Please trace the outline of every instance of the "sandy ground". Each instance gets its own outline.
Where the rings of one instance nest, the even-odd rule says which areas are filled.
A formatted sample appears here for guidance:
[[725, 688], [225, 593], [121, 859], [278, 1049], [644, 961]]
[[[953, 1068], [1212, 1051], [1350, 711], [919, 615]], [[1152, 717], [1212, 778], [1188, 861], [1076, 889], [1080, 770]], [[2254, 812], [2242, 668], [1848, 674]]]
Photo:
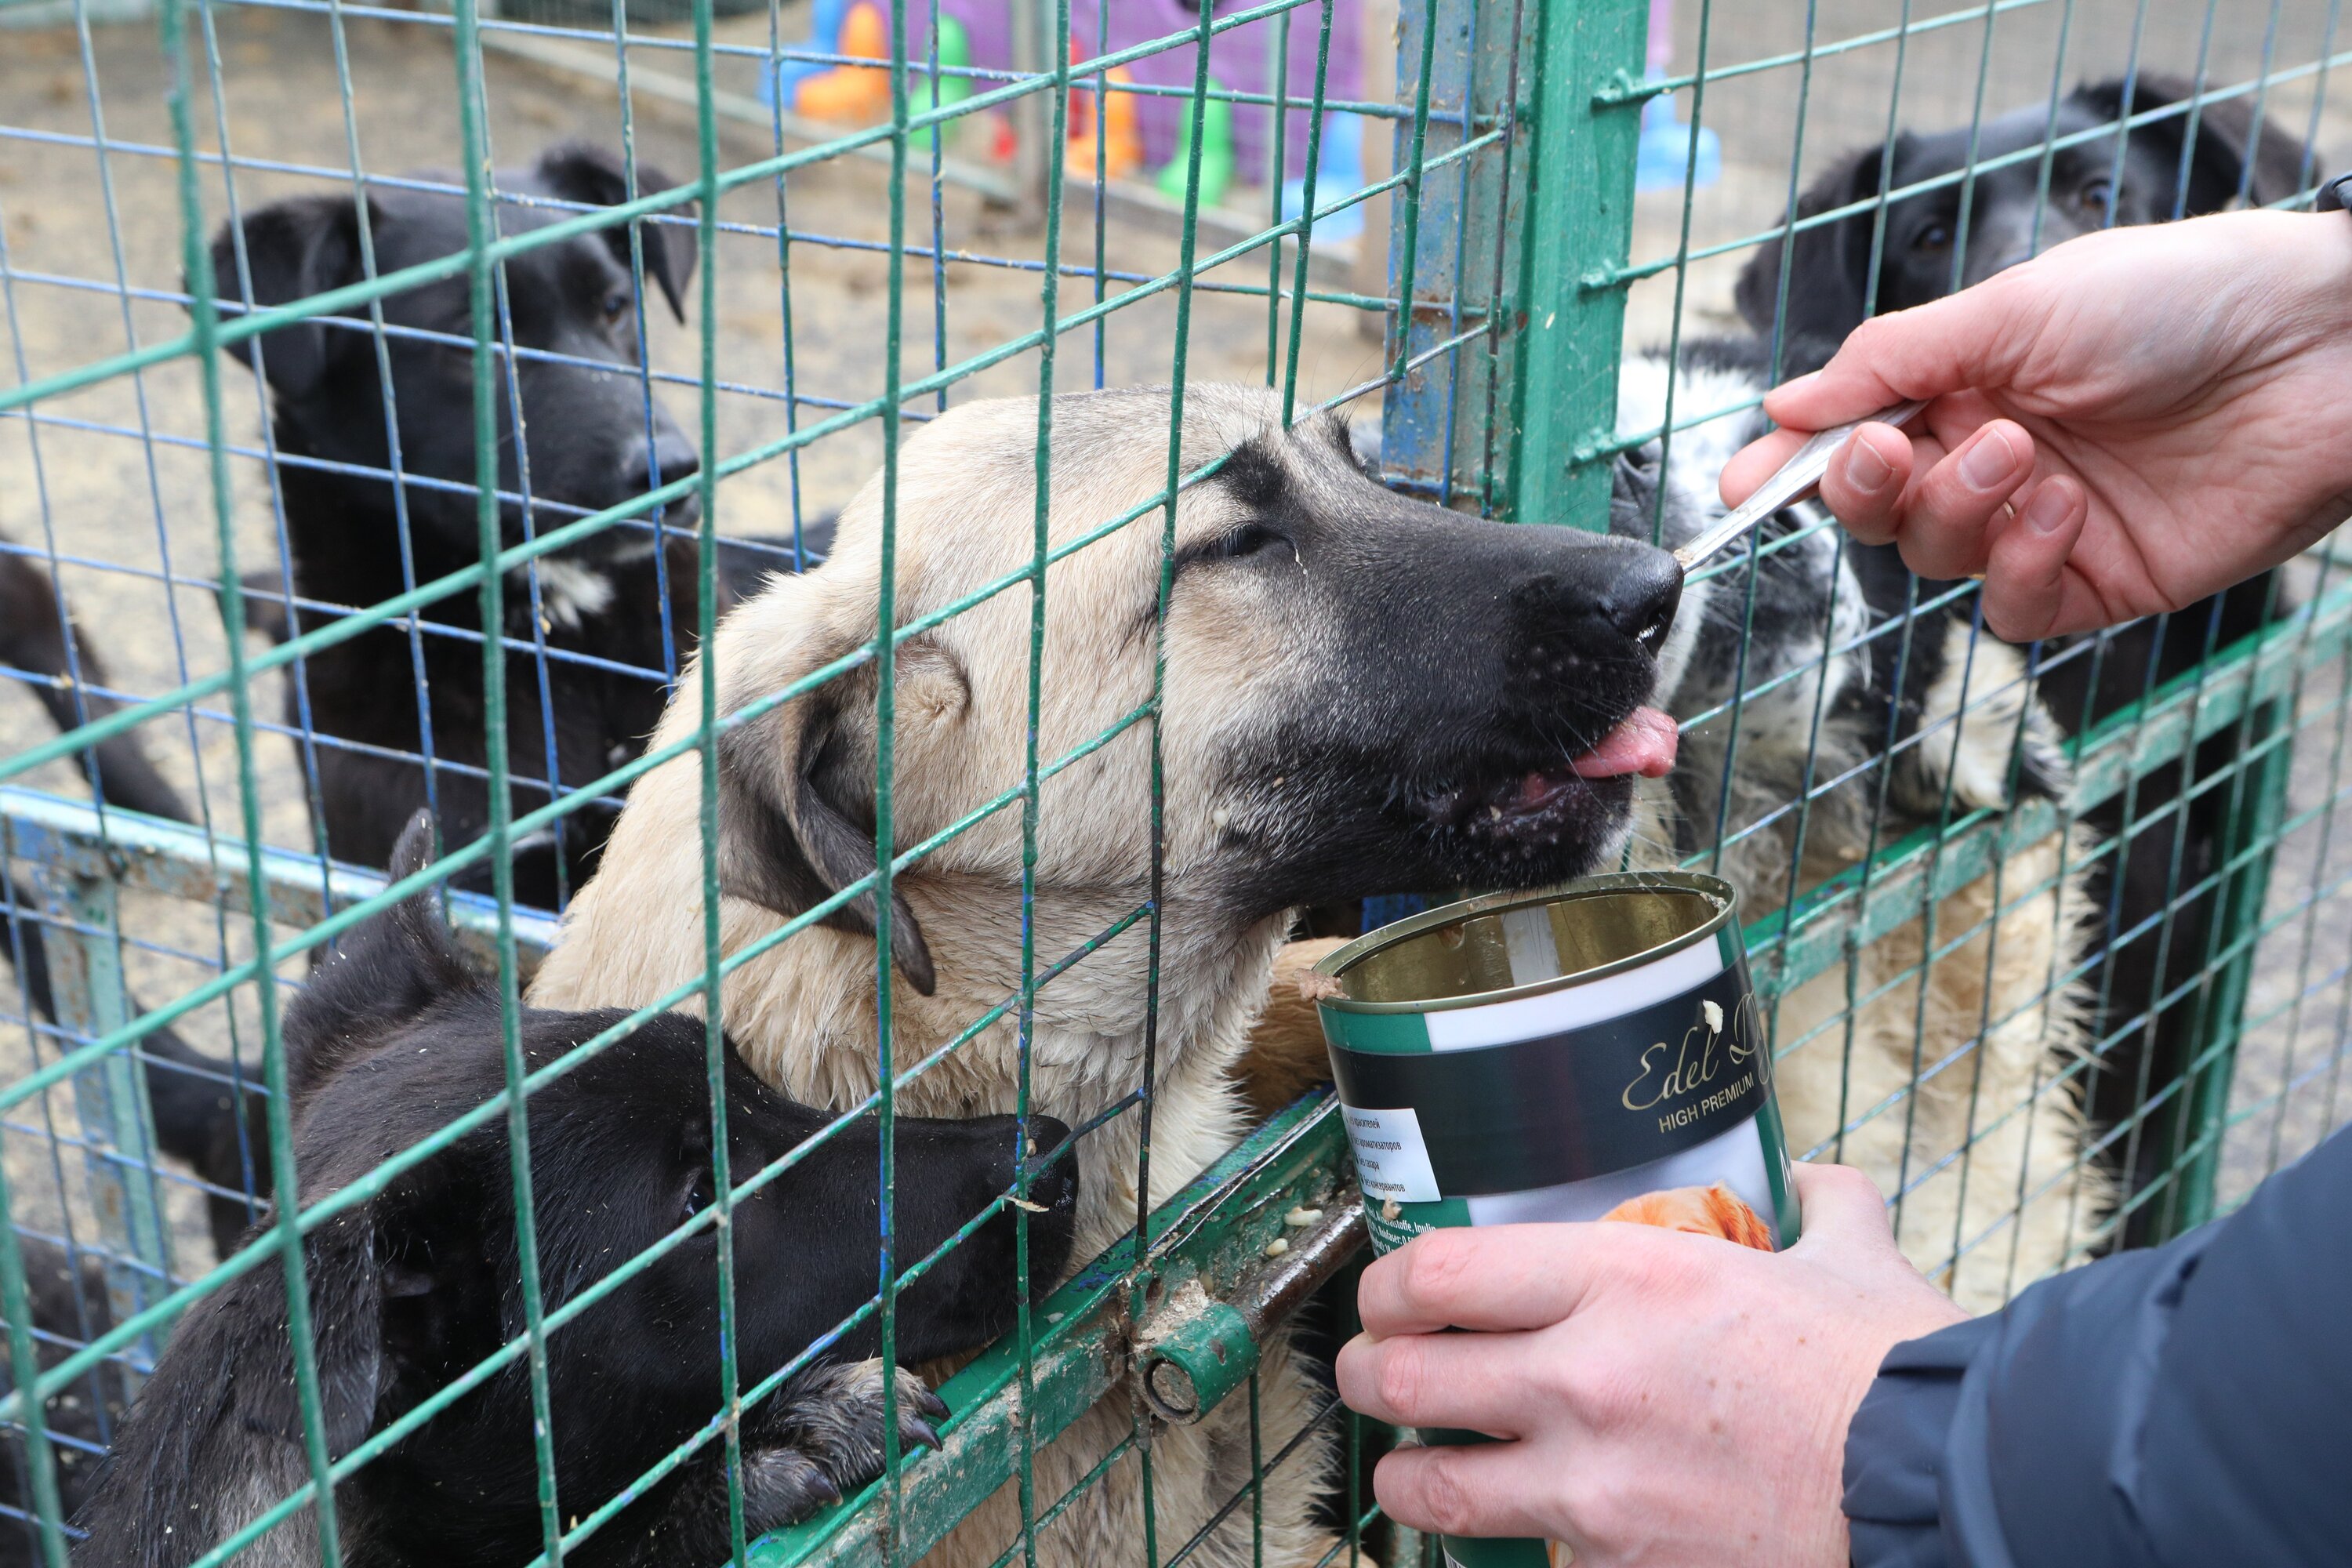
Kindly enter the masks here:
[[[95, 26], [86, 56], [70, 29], [0, 33], [0, 221], [5, 239], [0, 376], [38, 381], [184, 330], [176, 291], [184, 247], [163, 70], [149, 24]], [[0, 419], [0, 533], [57, 549], [68, 595], [126, 692], [149, 696], [223, 668], [227, 654], [209, 580], [219, 565], [195, 368], [176, 360], [43, 402], [38, 423]], [[302, 169], [372, 171], [449, 167], [457, 153], [455, 71], [446, 29], [419, 19], [348, 23], [349, 98], [339, 89], [333, 36], [319, 16], [230, 5], [215, 12], [215, 66], [199, 60], [192, 117], [200, 148]], [[2347, 1003], [2352, 912], [2333, 890], [2352, 845], [2316, 815], [2296, 827], [2272, 888], [2273, 911], [2294, 916], [2264, 943], [2226, 1173], [2232, 1192], [2352, 1110], [2331, 1089]], [[1711, 88], [1703, 114], [1726, 135], [1726, 174], [1694, 200], [1689, 236], [1695, 252], [1756, 234], [1775, 220], [1790, 190], [1840, 153], [1885, 133], [1895, 51], [1872, 47], [1796, 66], [1734, 77]], [[883, 177], [872, 164], [845, 160], [798, 170], [788, 184], [793, 346], [803, 422], [881, 391], [887, 208]], [[653, 321], [653, 358], [673, 410], [691, 423], [700, 322], [717, 323], [719, 448], [740, 453], [784, 434], [784, 323], [775, 236], [779, 192], [768, 182], [726, 200], [717, 299], [694, 301], [688, 325]], [[940, 336], [928, 260], [908, 263], [902, 369], [919, 376], [1037, 325], [1038, 273], [992, 260], [1040, 255], [1040, 233], [950, 187], [942, 202], [950, 259]], [[1989, 45], [1980, 23], [1941, 26], [1911, 41], [1902, 64], [1900, 118], [1922, 127], [1965, 123], [1977, 106], [1980, 59], [1989, 114], [2047, 93], [2060, 15], [2050, 6], [2000, 16]], [[788, 529], [795, 483], [807, 515], [836, 507], [876, 468], [882, 437], [872, 419], [727, 480], [717, 510], [722, 532]], [[621, 119], [614, 89], [492, 57], [488, 67], [488, 135], [503, 164], [569, 136], [616, 142]], [[2204, 46], [2216, 81], [2315, 55], [2327, 6], [2319, 0], [2279, 5], [2275, 29], [2224, 25], [2200, 41], [2201, 5], [2152, 6], [2140, 49], [2147, 64], [2187, 70]], [[247, 950], [241, 921], [220, 921], [203, 905], [131, 896], [122, 910], [132, 989], [151, 1003], [184, 990]], [[225, 705], [210, 700], [145, 732], [166, 773], [230, 833], [241, 832], [236, 748]], [[43, 1229], [87, 1204], [71, 1138], [73, 1107], [53, 1095], [54, 1135], [21, 1107], [7, 1145], [18, 1218]], [[225, 377], [236, 554], [246, 570], [276, 560], [257, 395], [233, 363]], [[1193, 378], [1263, 379], [1268, 323], [1264, 301], [1204, 293], [1193, 311], [1189, 370]], [[1375, 374], [1381, 355], [1349, 310], [1309, 309], [1300, 369], [1305, 395], [1327, 396]], [[1108, 384], [1168, 379], [1176, 313], [1171, 294], [1112, 316], [1098, 371]], [[1707, 59], [1719, 68], [1804, 49], [1803, 6], [1716, 6]], [[2331, 761], [2342, 678], [2331, 668], [2310, 682], [2293, 786], [2298, 811], [2315, 811], [2336, 786]], [[2132, 0], [2076, 0], [2061, 80], [2112, 74], [2127, 58]], [[292, 742], [263, 734], [253, 770], [264, 837], [281, 846], [309, 841]], [[691, 127], [674, 109], [640, 100], [635, 127], [640, 158], [682, 179], [696, 164]], [[1727, 326], [1738, 252], [1692, 263], [1682, 293], [1685, 334]], [[1634, 259], [1671, 258], [1681, 240], [1679, 192], [1638, 200]], [[327, 174], [238, 167], [234, 195], [242, 209], [294, 192], [349, 188]], [[1668, 272], [1633, 289], [1628, 342], [1658, 342], [1672, 329], [1676, 281]], [[1813, 10], [1817, 40], [1847, 39], [1898, 19], [1894, 4], [1826, 0]], [[1155, 275], [1177, 259], [1172, 239], [1116, 224], [1106, 238], [1113, 268]], [[0, 679], [0, 756], [44, 739], [47, 722], [22, 688]], [[1034, 394], [1036, 357], [1021, 353], [957, 385], [950, 397]], [[250, 1005], [195, 1014], [187, 1032], [214, 1050], [255, 1041]], [[2319, 120], [2322, 148], [2352, 153], [2352, 93], [2337, 92]], [[2265, 107], [2298, 132], [2312, 120], [2312, 81], [2280, 86]], [[1091, 334], [1065, 340], [1058, 384], [1087, 385], [1097, 373]], [[205, 1258], [189, 1194], [172, 1196], [183, 1268]], [[0, 1022], [0, 1076], [22, 1072], [31, 1051], [20, 1029]], [[199, 178], [206, 232], [229, 208], [218, 163]], [[1676, 69], [1695, 59], [1698, 5], [1678, 8]], [[79, 777], [55, 765], [14, 782], [79, 796]], [[1091, 255], [1091, 228], [1076, 214], [1063, 235], [1066, 257]], [[722, 153], [730, 166], [761, 155], [761, 146], [730, 130]], [[274, 723], [281, 700], [274, 678], [253, 692], [254, 711]], [[632, 68], [677, 70], [677, 54], [638, 50]], [[762, 42], [763, 18], [727, 23], [726, 38]], [[722, 61], [720, 86], [749, 91], [749, 67]], [[908, 210], [909, 239], [928, 240], [928, 202]], [[1262, 281], [1262, 255], [1219, 276]], [[0, 980], [0, 1021], [18, 1011], [15, 991]], [[1066, 278], [1065, 310], [1092, 287]]]
[[[9, 379], [35, 381], [185, 330], [176, 300], [184, 244], [162, 69], [150, 26], [95, 27], [87, 60], [69, 29], [0, 33], [0, 221], [5, 222], [8, 307], [0, 341]], [[43, 402], [38, 423], [0, 421], [0, 531], [20, 543], [54, 543], [75, 610], [125, 692], [148, 697], [222, 668], [227, 657], [211, 580], [219, 558], [204, 451], [205, 410], [194, 365], [183, 359]], [[793, 353], [803, 424], [883, 391], [887, 173], [846, 160], [798, 170], [789, 181]], [[331, 35], [319, 16], [226, 8], [217, 16], [218, 94], [200, 69], [197, 142], [218, 147], [217, 108], [238, 159], [349, 169]], [[936, 312], [929, 259], [907, 264], [902, 366], [910, 380], [1038, 326], [1040, 272], [990, 260], [1042, 257], [1043, 233], [950, 186], [943, 199], [949, 257], [944, 317]], [[722, 204], [722, 222], [768, 231], [722, 235], [716, 314], [719, 398], [719, 447], [733, 455], [785, 435], [783, 330], [773, 183], [738, 191]], [[363, 168], [390, 174], [452, 165], [458, 153], [453, 58], [446, 27], [356, 19], [348, 27], [352, 128]], [[879, 420], [869, 420], [725, 480], [717, 509], [722, 532], [789, 531], [795, 480], [805, 517], [837, 508], [877, 469], [882, 445]], [[489, 132], [499, 163], [511, 165], [567, 137], [619, 142], [617, 94], [493, 56], [488, 66]], [[224, 934], [205, 906], [133, 896], [122, 912], [132, 984], [141, 996], [165, 999], [250, 950], [238, 921]], [[224, 700], [142, 731], [166, 774], [230, 834], [242, 831], [234, 731]], [[277, 560], [257, 400], [249, 374], [224, 361], [237, 563], [247, 571]], [[1259, 380], [1267, 374], [1265, 300], [1202, 292], [1192, 309], [1188, 374], [1195, 380]], [[1376, 375], [1381, 355], [1349, 310], [1309, 308], [1299, 357], [1302, 396], [1322, 398]], [[1169, 380], [1177, 312], [1172, 290], [1108, 318], [1099, 374], [1110, 385]], [[257, 744], [255, 777], [266, 839], [299, 848], [310, 843], [293, 742], [267, 732]], [[660, 394], [691, 429], [702, 300], [682, 327], [657, 314], [651, 353], [656, 371], [688, 378]], [[682, 180], [697, 167], [691, 122], [668, 105], [644, 103], [635, 127], [640, 159]], [[46, 1175], [47, 1137], [18, 1138], [19, 1212], [54, 1216], [58, 1187], [79, 1188], [72, 1160]], [[1112, 270], [1157, 276], [1178, 262], [1174, 240], [1113, 225], [1106, 238]], [[1035, 394], [1038, 359], [1019, 353], [955, 385], [951, 399]], [[0, 680], [0, 755], [52, 732], [22, 685]], [[242, 210], [294, 192], [349, 188], [320, 176], [237, 169], [235, 195]], [[191, 1020], [190, 1036], [215, 1050], [255, 1041], [250, 1009], [213, 1008]], [[1075, 391], [1097, 377], [1095, 336], [1082, 331], [1063, 341], [1056, 385]], [[79, 797], [79, 776], [59, 764], [11, 782]], [[217, 163], [203, 172], [205, 231], [228, 209]], [[1064, 228], [1066, 258], [1092, 256], [1092, 225], [1081, 211]], [[929, 245], [929, 197], [919, 183], [907, 215], [910, 243]], [[282, 708], [278, 681], [265, 678], [253, 693], [254, 712], [273, 726]], [[761, 154], [732, 131], [721, 154], [730, 167]], [[1065, 312], [1091, 298], [1091, 280], [1063, 279]], [[1215, 277], [1263, 283], [1264, 257]], [[0, 1046], [23, 1070], [23, 1033], [9, 1026]], [[0, 1016], [19, 1015], [14, 985], [0, 980]], [[722, 83], [749, 90], [748, 68], [730, 67]], [[94, 102], [109, 150], [91, 149]]]

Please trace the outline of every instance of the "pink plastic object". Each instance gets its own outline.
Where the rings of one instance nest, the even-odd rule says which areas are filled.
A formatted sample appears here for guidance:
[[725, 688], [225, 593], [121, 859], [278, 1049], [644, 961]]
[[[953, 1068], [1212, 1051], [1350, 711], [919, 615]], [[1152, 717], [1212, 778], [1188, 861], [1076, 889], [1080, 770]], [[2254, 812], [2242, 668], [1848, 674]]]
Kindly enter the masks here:
[[[1289, 13], [1288, 90], [1297, 107], [1287, 114], [1284, 178], [1303, 176], [1321, 16], [1321, 5], [1307, 3]], [[1212, 43], [1210, 74], [1234, 91], [1269, 93], [1279, 18], [1269, 17], [1217, 34]], [[1197, 32], [1198, 13], [1175, 0], [1109, 0], [1106, 50], [1118, 50], [1162, 37]], [[940, 0], [940, 13], [961, 22], [971, 41], [972, 67], [982, 70], [1007, 71], [1012, 66], [1010, 0]], [[1361, 99], [1360, 0], [1329, 0], [1334, 9], [1326, 100], [1334, 102]], [[1273, 140], [1271, 107], [1238, 103], [1234, 109], [1235, 176], [1247, 184], [1264, 184]], [[1190, 110], [1185, 97], [1140, 96], [1134, 100], [1146, 166], [1156, 171], [1175, 154], [1178, 120]], [[1188, 37], [1125, 67], [1139, 84], [1191, 89], [1197, 46]], [[1073, 61], [1095, 56], [1104, 0], [1071, 0]], [[927, 17], [910, 17], [909, 60], [920, 63], [929, 48]], [[1074, 80], [1073, 92], [1093, 92], [1091, 79]], [[976, 89], [996, 85], [982, 80]]]

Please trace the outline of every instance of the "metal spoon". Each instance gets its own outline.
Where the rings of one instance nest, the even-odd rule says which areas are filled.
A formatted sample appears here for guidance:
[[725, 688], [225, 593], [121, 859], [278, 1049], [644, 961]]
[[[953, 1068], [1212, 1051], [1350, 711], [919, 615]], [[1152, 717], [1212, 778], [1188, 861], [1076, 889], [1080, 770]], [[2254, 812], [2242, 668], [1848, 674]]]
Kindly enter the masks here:
[[1743, 503], [1672, 553], [1686, 573], [1742, 536], [1765, 517], [1811, 494], [1817, 489], [1836, 449], [1864, 423], [1883, 423], [1901, 427], [1927, 406], [1924, 401], [1913, 401], [1814, 434]]

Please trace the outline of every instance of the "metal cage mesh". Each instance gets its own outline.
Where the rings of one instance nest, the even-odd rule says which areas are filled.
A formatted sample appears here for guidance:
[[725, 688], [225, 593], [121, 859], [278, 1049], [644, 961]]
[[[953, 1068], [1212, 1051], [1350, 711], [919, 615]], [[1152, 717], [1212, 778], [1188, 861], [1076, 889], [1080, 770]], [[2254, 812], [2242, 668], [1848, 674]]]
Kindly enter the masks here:
[[[910, 1561], [945, 1542], [960, 1563], [1066, 1556], [1055, 1546], [1114, 1493], [1140, 1499], [1120, 1560], [1299, 1557], [1271, 1491], [1318, 1542], [1307, 1558], [1419, 1562], [1429, 1546], [1372, 1506], [1369, 1466], [1394, 1438], [1343, 1411], [1324, 1383], [1272, 1394], [1259, 1368], [1280, 1335], [1256, 1321], [1224, 1388], [1245, 1407], [1244, 1478], [1198, 1515], [1165, 1512], [1134, 1352], [1200, 1304], [1264, 1289], [1270, 1259], [1353, 1200], [1345, 1142], [1320, 1091], [1262, 1121], [1203, 1170], [1150, 1170], [1164, 775], [1151, 699], [1057, 755], [1039, 743], [1051, 564], [1130, 530], [1160, 539], [1163, 607], [1178, 510], [1187, 387], [1245, 380], [1277, 388], [1286, 420], [1338, 410], [1393, 488], [1466, 512], [1605, 528], [1613, 474], [1632, 456], [1713, 490], [1706, 458], [1754, 396], [1669, 377], [1663, 403], [1632, 419], [1622, 384], [1643, 351], [1790, 332], [1808, 232], [1860, 224], [1873, 278], [1902, 199], [1950, 193], [1966, 270], [1969, 205], [2001, 170], [2037, 174], [2116, 118], [2070, 132], [2055, 108], [2077, 80], [2173, 77], [2187, 93], [2120, 121], [2153, 138], [2240, 113], [2294, 142], [2292, 187], [2231, 200], [2303, 205], [2351, 143], [2338, 0], [1717, 5], [1710, 0], [1272, 0], [1220, 6], [863, 0], [878, 49], [827, 4], [731, 14], [613, 2], [488, 12], [326, 0], [0, 4], [0, 869], [17, 985], [0, 992], [11, 1555], [65, 1563], [72, 1502], [191, 1303], [259, 1267], [286, 1274], [308, 1482], [186, 1560], [211, 1568], [285, 1519], [338, 1563], [333, 1489], [490, 1378], [521, 1378], [532, 1408], [543, 1556], [589, 1550], [621, 1509], [706, 1450], [725, 1456], [733, 1553], [789, 1563]], [[2329, 544], [2276, 574], [2250, 605], [2215, 603], [2154, 627], [2008, 652], [1980, 630], [1972, 584], [1909, 584], [1892, 609], [1756, 620], [1772, 552], [1848, 561], [1818, 515], [1706, 572], [1728, 687], [1676, 706], [1707, 772], [1629, 851], [1639, 863], [1721, 870], [1749, 899], [1748, 940], [1786, 1085], [1802, 1079], [1822, 1112], [1799, 1151], [1869, 1168], [1893, 1205], [1906, 1251], [1972, 1305], [1989, 1305], [2046, 1268], [2178, 1232], [2326, 1135], [2339, 1096], [2352, 964], [2335, 816], [2352, 596]], [[721, 981], [867, 900], [876, 976], [892, 970], [894, 879], [992, 821], [1018, 822], [1018, 984], [946, 1039], [908, 1049], [880, 984], [877, 1082], [822, 1139], [879, 1121], [881, 1217], [872, 1298], [789, 1364], [741, 1373], [734, 1333], [734, 1202], [786, 1180], [813, 1145], [756, 1171], [715, 1141], [713, 1203], [660, 1244], [552, 1306], [534, 1241], [531, 1095], [679, 1005], [719, 1016]], [[1125, 939], [1150, 966], [1141, 1074], [1075, 1126], [1084, 1142], [1133, 1130], [1133, 1231], [1032, 1304], [1025, 1188], [1036, 1161], [947, 1245], [906, 1256], [891, 1225], [898, 1101], [992, 1035], [1015, 1041], [1016, 1115], [1029, 1117], [1036, 997], [1088, 957]], [[343, 1189], [302, 1206], [268, 1201], [295, 1177], [281, 1006], [358, 921], [420, 887], [496, 969], [507, 1089]], [[299, 1241], [452, 1146], [504, 1129], [521, 1279], [511, 1336], [435, 1394], [352, 1442], [331, 1440]], [[883, 1479], [811, 1521], [763, 1537], [746, 1530], [740, 1432], [843, 1334], [877, 1324], [894, 1360], [898, 1295], [955, 1242], [1008, 1214], [1022, 1242], [1013, 1331], [942, 1384], [941, 1452], [905, 1452], [886, 1378]], [[534, 1068], [518, 1020], [531, 970], [573, 891], [566, 837], [665, 762], [701, 758], [702, 973]], [[832, 682], [874, 684], [871, 868], [749, 948], [721, 940], [716, 790], [724, 735]], [[559, 682], [599, 679], [660, 701], [726, 603], [724, 542], [749, 570], [799, 571], [821, 557], [834, 515], [877, 471], [884, 558], [877, 636], [723, 713], [706, 679], [697, 723], [567, 773], [558, 763]], [[722, 1289], [719, 1396], [692, 1435], [611, 1496], [561, 1495], [547, 1364], [566, 1324], [676, 1249], [715, 1237]], [[894, 608], [901, 438], [981, 395], [1037, 400], [1035, 551], [1025, 566], [911, 621]], [[928, 627], [1003, 598], [1026, 602], [1027, 746], [983, 805], [915, 842], [893, 830], [897, 658]], [[268, 412], [269, 353], [310, 329], [348, 336], [390, 397], [396, 346], [461, 359], [472, 419], [449, 477], [388, 419], [381, 458], [289, 447]], [[1149, 847], [1147, 893], [1070, 949], [1039, 943], [1032, 916], [1046, 783], [1108, 746], [1149, 750], [1150, 806], [1126, 829]], [[1143, 383], [1172, 388], [1163, 474], [1148, 501], [1049, 542], [1045, 483], [1055, 460], [1045, 394]], [[535, 492], [521, 386], [536, 367], [625, 379], [651, 463], [627, 495], [600, 505]], [[422, 764], [434, 804], [471, 788], [487, 804], [421, 872], [390, 884], [326, 830], [324, 777], [373, 761]], [[397, 565], [366, 605], [299, 599], [289, 493], [322, 475], [394, 482]], [[536, 342], [517, 274], [580, 236], [614, 245], [634, 339], [620, 363]], [[376, 745], [312, 722], [309, 665], [377, 628], [397, 633], [417, 688], [416, 748]], [[310, 199], [358, 216], [352, 279], [260, 300], [257, 258], [211, 242], [274, 204]], [[662, 578], [646, 658], [569, 644], [570, 563], [605, 548], [649, 554]], [[1897, 687], [1937, 637], [1943, 684], [1902, 736], [1849, 757], [1824, 744], [1830, 670], [1858, 659]], [[1837, 205], [1798, 205], [1856, 152], [1908, 132], [1958, 133], [1950, 168]], [[607, 148], [615, 186], [593, 201], [515, 185], [506, 174], [568, 137]], [[443, 196], [463, 214], [451, 248], [422, 258], [383, 248], [379, 202]], [[479, 759], [444, 732], [423, 688], [428, 657], [477, 660]], [[1036, 1455], [1107, 1401], [1125, 1436], [1042, 1486]], [[472, 515], [468, 561], [436, 570], [406, 510], [453, 501]], [[165, 1159], [165, 1100], [218, 1110], [213, 1163]], [[2054, 726], [2063, 788], [2021, 788], [2029, 731]], [[1743, 324], [1733, 285], [1768, 252], [1787, 287]], [[1011, 1497], [1012, 1531], [984, 1549], [950, 1537], [991, 1496]], [[387, 321], [386, 302], [444, 284], [453, 310], [434, 325]], [[555, 847], [552, 907], [517, 896], [518, 858]], [[2016, 151], [1980, 142], [2018, 108], [2050, 105], [2045, 127]], [[1903, 795], [1905, 755], [1939, 758], [1940, 794]], [[1886, 1037], [1915, 1043], [1889, 1080], [1856, 1068]], [[1345, 1328], [1343, 1290], [1298, 1321], [1294, 1338]], [[1342, 921], [1376, 921], [1444, 889], [1401, 889]], [[215, 1261], [206, 1215], [255, 1226]], [[23, 653], [45, 614], [63, 663]], [[1988, 784], [1961, 779], [1963, 744], [1986, 747]], [[705, 1030], [713, 1099], [723, 1098], [723, 1043]]]

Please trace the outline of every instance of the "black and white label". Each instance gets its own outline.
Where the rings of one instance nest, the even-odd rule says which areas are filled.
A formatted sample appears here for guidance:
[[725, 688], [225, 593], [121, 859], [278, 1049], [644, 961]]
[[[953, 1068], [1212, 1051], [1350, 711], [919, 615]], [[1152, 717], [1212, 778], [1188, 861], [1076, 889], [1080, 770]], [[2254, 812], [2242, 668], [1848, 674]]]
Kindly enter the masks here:
[[1441, 1196], [1416, 1113], [1411, 1109], [1365, 1110], [1342, 1105], [1341, 1110], [1362, 1189], [1368, 1199], [1405, 1203], [1436, 1202]]
[[1658, 1160], [1703, 1143], [1755, 1115], [1769, 1095], [1769, 1058], [1743, 965], [1735, 964], [1674, 997], [1603, 1021], [1490, 1047], [1425, 1053], [1370, 1052], [1332, 1044], [1334, 1077], [1368, 1194], [1390, 1195], [1373, 1183], [1366, 1155], [1385, 1163], [1384, 1179], [1413, 1191], [1400, 1203], [1520, 1192], [1584, 1180]]

